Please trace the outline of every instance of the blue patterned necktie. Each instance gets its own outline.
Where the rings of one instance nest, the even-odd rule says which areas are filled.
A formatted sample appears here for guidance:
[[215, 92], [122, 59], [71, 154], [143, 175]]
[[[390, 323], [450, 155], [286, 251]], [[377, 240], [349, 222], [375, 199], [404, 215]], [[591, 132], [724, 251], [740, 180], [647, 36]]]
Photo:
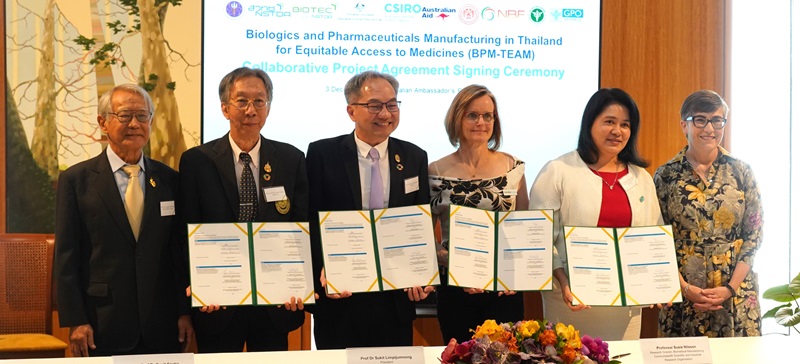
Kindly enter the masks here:
[[378, 152], [375, 148], [371, 148], [369, 152], [369, 156], [371, 160], [371, 181], [370, 192], [369, 209], [379, 209], [383, 208], [384, 195], [382, 178], [380, 171], [380, 157]]
[[240, 152], [240, 162], [244, 164], [240, 182], [239, 211], [239, 222], [247, 222], [255, 220], [257, 201], [257, 196], [255, 180], [251, 168], [251, 156], [245, 152]]

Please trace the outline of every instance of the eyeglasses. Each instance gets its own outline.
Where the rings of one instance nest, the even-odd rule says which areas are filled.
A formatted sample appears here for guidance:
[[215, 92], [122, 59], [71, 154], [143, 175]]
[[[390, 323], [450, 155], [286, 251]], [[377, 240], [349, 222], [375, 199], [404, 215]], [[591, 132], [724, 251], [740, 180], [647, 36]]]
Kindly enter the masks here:
[[135, 112], [121, 111], [123, 112], [116, 113], [110, 112], [106, 114], [113, 115], [117, 118], [120, 123], [127, 124], [131, 122], [134, 117], [140, 123], [149, 123], [151, 119], [152, 114], [148, 112], [138, 111], [140, 112]]
[[261, 99], [252, 99], [238, 98], [229, 103], [229, 104], [240, 110], [246, 110], [251, 103], [255, 109], [263, 109], [267, 107], [270, 103], [269, 101]]
[[465, 119], [469, 122], [473, 124], [476, 124], [481, 117], [483, 119], [485, 123], [490, 124], [494, 123], [495, 117], [494, 113], [487, 113], [481, 114], [473, 112], [472, 112], [465, 115]]
[[709, 122], [714, 129], [723, 129], [727, 121], [727, 118], [717, 117], [713, 117], [709, 119], [703, 116], [690, 116], [685, 119], [685, 121], [691, 121], [695, 127], [700, 128], [705, 128]]
[[385, 103], [376, 102], [362, 103], [355, 103], [349, 104], [355, 106], [362, 106], [367, 108], [369, 112], [373, 114], [377, 114], [382, 111], [384, 106], [386, 107], [387, 111], [392, 112], [390, 113], [398, 112], [401, 101], [390, 101]]

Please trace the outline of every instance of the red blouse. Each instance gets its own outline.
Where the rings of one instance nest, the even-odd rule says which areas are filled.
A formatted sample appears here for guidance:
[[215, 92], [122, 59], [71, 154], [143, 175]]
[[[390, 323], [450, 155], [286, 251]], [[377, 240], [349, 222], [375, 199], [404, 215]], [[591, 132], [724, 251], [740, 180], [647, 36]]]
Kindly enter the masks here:
[[600, 172], [592, 169], [593, 172], [604, 180], [600, 212], [597, 224], [598, 227], [610, 227], [614, 228], [631, 226], [632, 214], [630, 204], [626, 193], [619, 181], [624, 176], [628, 174], [628, 167], [618, 173], [608, 172]]

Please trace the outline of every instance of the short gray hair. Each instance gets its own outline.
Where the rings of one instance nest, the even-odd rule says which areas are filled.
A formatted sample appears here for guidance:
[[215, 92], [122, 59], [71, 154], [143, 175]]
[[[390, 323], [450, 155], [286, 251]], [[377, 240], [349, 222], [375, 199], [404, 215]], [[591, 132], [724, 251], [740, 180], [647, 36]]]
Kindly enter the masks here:
[[118, 91], [122, 91], [140, 95], [146, 101], [147, 108], [152, 116], [154, 113], [154, 105], [151, 98], [145, 89], [138, 85], [129, 83], [118, 85], [102, 94], [98, 101], [98, 114], [105, 118], [108, 114], [112, 112], [111, 101], [113, 94]]
[[689, 117], [697, 113], [712, 113], [721, 108], [723, 109], [723, 117], [727, 117], [729, 110], [728, 105], [720, 95], [714, 91], [710, 90], [700, 90], [692, 93], [685, 99], [680, 110], [681, 116], [681, 120], [685, 120]]
[[249, 77], [256, 77], [262, 80], [266, 89], [267, 97], [267, 101], [271, 103], [273, 96], [273, 85], [271, 80], [267, 73], [260, 69], [256, 69], [245, 67], [241, 67], [232, 71], [223, 77], [219, 85], [219, 95], [221, 103], [226, 103], [230, 98], [230, 91], [237, 80]]
[[353, 76], [346, 84], [344, 90], [345, 97], [348, 104], [354, 103], [356, 99], [361, 96], [361, 88], [366, 81], [377, 78], [386, 80], [392, 87], [394, 90], [396, 96], [399, 88], [399, 83], [396, 78], [391, 75], [374, 71], [366, 71]]

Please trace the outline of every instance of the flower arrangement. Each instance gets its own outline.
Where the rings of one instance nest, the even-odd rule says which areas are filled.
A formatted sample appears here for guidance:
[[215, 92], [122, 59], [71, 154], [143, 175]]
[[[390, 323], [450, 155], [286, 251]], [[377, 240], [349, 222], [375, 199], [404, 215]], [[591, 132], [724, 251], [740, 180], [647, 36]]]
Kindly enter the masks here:
[[498, 324], [493, 320], [486, 320], [482, 325], [475, 327], [473, 339], [459, 344], [454, 338], [450, 341], [439, 359], [442, 364], [470, 364], [474, 363], [509, 364], [557, 363], [580, 364], [619, 364], [616, 360], [610, 361], [608, 348], [608, 344], [599, 338], [593, 338], [587, 335], [580, 337], [579, 332], [573, 326], [560, 323], [554, 325], [546, 321], [532, 320]]

